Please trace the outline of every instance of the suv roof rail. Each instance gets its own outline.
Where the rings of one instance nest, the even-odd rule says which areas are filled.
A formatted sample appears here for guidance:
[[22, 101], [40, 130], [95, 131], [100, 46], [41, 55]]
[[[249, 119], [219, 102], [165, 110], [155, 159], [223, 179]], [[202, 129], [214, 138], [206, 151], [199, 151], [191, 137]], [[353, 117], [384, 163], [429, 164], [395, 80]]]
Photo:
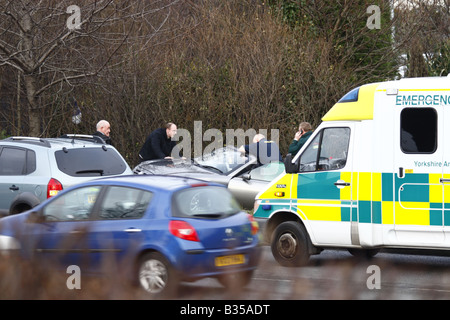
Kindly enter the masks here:
[[9, 137], [3, 140], [4, 141], [15, 141], [33, 144], [37, 144], [37, 145], [41, 144], [46, 147], [50, 148], [51, 146], [50, 142], [42, 138], [34, 137], [14, 136], [13, 137]]
[[81, 140], [85, 140], [90, 141], [96, 143], [105, 144], [106, 142], [101, 137], [93, 135], [77, 134], [66, 134], [59, 137], [60, 138], [65, 139], [69, 139], [76, 140], [74, 139]]

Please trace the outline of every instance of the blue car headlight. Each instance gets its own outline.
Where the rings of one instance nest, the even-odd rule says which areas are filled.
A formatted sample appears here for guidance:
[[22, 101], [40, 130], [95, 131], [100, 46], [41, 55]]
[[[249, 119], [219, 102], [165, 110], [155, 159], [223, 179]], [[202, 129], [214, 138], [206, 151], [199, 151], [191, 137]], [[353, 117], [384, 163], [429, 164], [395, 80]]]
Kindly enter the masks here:
[[0, 252], [2, 253], [6, 253], [13, 250], [19, 250], [21, 247], [19, 242], [16, 238], [9, 236], [4, 235], [0, 235]]

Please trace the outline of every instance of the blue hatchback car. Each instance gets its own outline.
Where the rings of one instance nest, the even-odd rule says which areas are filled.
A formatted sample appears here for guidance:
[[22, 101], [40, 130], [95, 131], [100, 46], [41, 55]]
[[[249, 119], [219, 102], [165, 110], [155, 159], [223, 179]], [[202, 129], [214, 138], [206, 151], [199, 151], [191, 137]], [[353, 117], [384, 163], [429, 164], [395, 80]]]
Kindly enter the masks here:
[[82, 272], [92, 273], [103, 272], [106, 260], [109, 266], [113, 260], [119, 267], [120, 273], [135, 281], [147, 292], [153, 295], [173, 294], [181, 281], [198, 279], [206, 277], [215, 277], [225, 284], [225, 279], [232, 279], [242, 287], [249, 282], [261, 256], [261, 249], [258, 244], [258, 226], [251, 216], [241, 210], [234, 198], [225, 187], [189, 178], [158, 176], [139, 176], [135, 175], [94, 180], [69, 189], [44, 202], [31, 211], [0, 219], [0, 250], [16, 250], [26, 258], [55, 263], [66, 268], [71, 265], [78, 265]]

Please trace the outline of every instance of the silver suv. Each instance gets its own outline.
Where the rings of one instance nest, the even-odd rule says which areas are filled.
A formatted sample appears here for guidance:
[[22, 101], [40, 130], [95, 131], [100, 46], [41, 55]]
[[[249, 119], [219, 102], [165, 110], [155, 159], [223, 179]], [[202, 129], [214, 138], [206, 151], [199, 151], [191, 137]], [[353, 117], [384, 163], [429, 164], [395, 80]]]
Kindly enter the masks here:
[[0, 141], [0, 216], [19, 213], [28, 210], [67, 187], [98, 177], [120, 175], [133, 174], [131, 169], [121, 155], [114, 147], [105, 144], [101, 137], [81, 135], [67, 135], [57, 138], [11, 137]]

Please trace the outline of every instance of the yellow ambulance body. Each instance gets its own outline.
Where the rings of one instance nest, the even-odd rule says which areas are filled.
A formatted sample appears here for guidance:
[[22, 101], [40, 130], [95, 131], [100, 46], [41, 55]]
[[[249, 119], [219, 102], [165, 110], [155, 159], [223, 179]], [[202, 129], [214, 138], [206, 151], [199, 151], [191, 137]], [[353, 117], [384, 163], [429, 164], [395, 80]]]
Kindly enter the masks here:
[[286, 157], [286, 172], [278, 177], [256, 196], [254, 216], [264, 227], [265, 238], [270, 242], [274, 256], [281, 265], [297, 266], [306, 262], [311, 254], [315, 254], [326, 248], [346, 248], [353, 253], [374, 254], [381, 248], [450, 249], [450, 77], [407, 79], [364, 85], [351, 91], [330, 109], [320, 125], [295, 157]]

